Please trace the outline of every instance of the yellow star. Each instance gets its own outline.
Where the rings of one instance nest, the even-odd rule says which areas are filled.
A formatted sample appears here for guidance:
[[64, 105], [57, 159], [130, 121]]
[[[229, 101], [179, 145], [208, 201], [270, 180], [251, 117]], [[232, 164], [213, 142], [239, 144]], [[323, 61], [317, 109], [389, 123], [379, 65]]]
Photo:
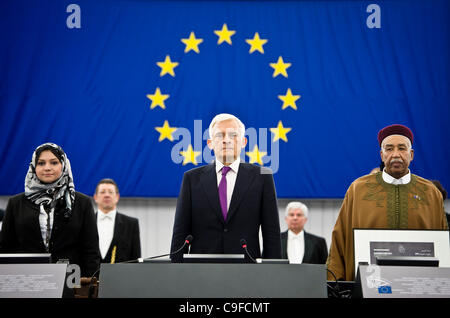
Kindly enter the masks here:
[[155, 131], [156, 129], [160, 134], [159, 140], [158, 141], [160, 142], [165, 139], [167, 138], [168, 139], [171, 141], [175, 140], [174, 139], [172, 135], [173, 132], [177, 130], [178, 129], [174, 127], [170, 127], [168, 122], [166, 119], [162, 127], [155, 127]]
[[231, 37], [233, 35], [237, 32], [233, 30], [228, 30], [227, 25], [228, 24], [223, 24], [223, 26], [221, 30], [215, 30], [214, 32], [219, 38], [217, 44], [219, 45], [225, 41], [231, 45], [232, 44]]
[[284, 63], [283, 58], [280, 56], [278, 59], [277, 63], [270, 63], [270, 65], [274, 70], [273, 77], [275, 77], [281, 74], [285, 77], [287, 78], [288, 76], [286, 69], [290, 67], [291, 65], [291, 63]]
[[160, 88], [158, 87], [157, 87], [154, 94], [148, 94], [147, 97], [148, 98], [152, 101], [150, 108], [152, 109], [156, 107], [156, 106], [160, 106], [161, 108], [165, 109], [165, 106], [164, 101], [169, 98], [169, 95], [167, 95], [161, 94]]
[[283, 125], [281, 121], [279, 121], [277, 128], [270, 128], [270, 130], [274, 135], [274, 137], [273, 142], [274, 142], [280, 139], [284, 140], [286, 142], [288, 141], [287, 138], [286, 134], [290, 131], [291, 131], [292, 128], [287, 128], [283, 127]]
[[181, 151], [180, 153], [184, 158], [184, 160], [182, 164], [185, 165], [188, 163], [192, 163], [195, 165], [197, 165], [196, 157], [202, 153], [200, 152], [193, 151], [192, 145], [189, 145], [187, 151]]
[[190, 51], [190, 50], [194, 50], [197, 54], [198, 53], [200, 52], [198, 46], [199, 44], [203, 42], [203, 39], [197, 39], [195, 36], [194, 32], [191, 32], [189, 38], [185, 39], [186, 38], [181, 39], [181, 43], [182, 41], [186, 46], [184, 52], [186, 53]]
[[268, 40], [266, 39], [260, 39], [259, 34], [260, 33], [256, 32], [253, 39], [246, 39], [246, 42], [251, 46], [249, 51], [250, 55], [252, 53], [256, 50], [263, 54], [264, 54], [263, 45], [267, 43]]
[[174, 68], [178, 66], [180, 64], [177, 62], [172, 62], [169, 55], [167, 55], [164, 61], [165, 62], [158, 62], [156, 63], [161, 69], [160, 77], [161, 75], [161, 77], [165, 75], [165, 74], [169, 74], [173, 77], [175, 77]]
[[278, 98], [283, 101], [283, 105], [282, 108], [283, 110], [290, 106], [291, 107], [295, 110], [297, 110], [297, 107], [295, 102], [302, 96], [300, 95], [292, 95], [291, 89], [289, 87], [286, 94], [287, 95], [279, 95]]
[[246, 152], [246, 155], [250, 157], [250, 163], [254, 163], [256, 162], [261, 165], [263, 165], [262, 158], [263, 157], [267, 155], [267, 153], [265, 152], [261, 152], [258, 150], [258, 146], [255, 144], [254, 148], [252, 152]]

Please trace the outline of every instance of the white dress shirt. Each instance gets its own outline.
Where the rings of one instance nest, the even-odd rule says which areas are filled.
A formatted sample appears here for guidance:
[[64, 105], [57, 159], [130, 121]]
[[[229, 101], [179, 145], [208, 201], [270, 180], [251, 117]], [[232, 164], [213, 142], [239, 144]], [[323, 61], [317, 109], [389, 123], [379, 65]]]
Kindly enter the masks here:
[[97, 224], [99, 239], [99, 246], [102, 259], [106, 256], [113, 238], [114, 232], [115, 217], [117, 211], [113, 210], [108, 213], [105, 213], [98, 209], [97, 218]]
[[409, 170], [407, 174], [399, 179], [396, 179], [387, 173], [383, 169], [382, 176], [382, 177], [385, 182], [389, 184], [397, 185], [402, 184], [407, 184], [410, 182], [411, 178], [411, 174]]
[[300, 233], [296, 234], [290, 230], [288, 230], [287, 253], [289, 261], [289, 263], [294, 264], [301, 264], [303, 260], [305, 248], [304, 233], [303, 229]]
[[[239, 169], [240, 161], [240, 157], [238, 157], [229, 167], [231, 168], [226, 175], [227, 187], [227, 212], [229, 208], [234, 188], [236, 182], [237, 174]], [[217, 185], [218, 187], [222, 178], [222, 173], [221, 171], [224, 166], [225, 165], [218, 160], [216, 160], [216, 167], [217, 181]]]

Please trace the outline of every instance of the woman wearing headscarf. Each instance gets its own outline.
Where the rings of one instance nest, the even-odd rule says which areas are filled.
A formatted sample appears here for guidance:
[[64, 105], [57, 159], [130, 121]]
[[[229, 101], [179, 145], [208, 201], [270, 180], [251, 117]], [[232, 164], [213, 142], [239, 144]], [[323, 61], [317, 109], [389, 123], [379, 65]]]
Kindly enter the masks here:
[[76, 264], [80, 266], [82, 276], [90, 276], [98, 269], [100, 262], [100, 255], [98, 247], [98, 235], [94, 211], [89, 197], [81, 193], [75, 191], [70, 163], [64, 151], [57, 144], [45, 143], [34, 151], [25, 180], [25, 192], [17, 195], [9, 199], [6, 210], [1, 232], [2, 252], [7, 253], [51, 253], [52, 263], [61, 260], [68, 260], [72, 264]]

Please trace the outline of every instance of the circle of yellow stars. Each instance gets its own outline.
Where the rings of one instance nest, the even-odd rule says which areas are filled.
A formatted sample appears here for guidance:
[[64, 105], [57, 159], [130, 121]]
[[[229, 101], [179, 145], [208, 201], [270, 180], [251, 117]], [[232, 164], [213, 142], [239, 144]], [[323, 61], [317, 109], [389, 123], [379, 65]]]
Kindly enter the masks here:
[[[258, 52], [264, 55], [264, 47], [267, 43], [268, 39], [261, 38], [259, 33], [255, 31], [253, 38], [245, 39], [245, 42], [250, 46], [249, 51], [249, 55]], [[199, 54], [200, 50], [199, 46], [203, 43], [203, 39], [197, 38], [194, 31], [190, 31], [189, 37], [179, 40], [185, 45], [184, 52], [186, 54], [192, 51]], [[159, 61], [155, 64], [161, 69], [160, 73], [160, 77], [167, 75], [175, 77], [175, 69], [180, 63], [172, 61], [170, 55], [166, 55], [164, 61]], [[159, 107], [166, 109], [165, 102], [170, 98], [170, 94], [163, 94], [158, 86], [154, 93], [145, 95], [151, 100], [150, 110]], [[294, 110], [298, 110], [296, 102], [302, 97], [293, 93], [291, 88], [287, 88], [285, 95], [278, 95], [278, 99], [282, 101], [282, 111], [290, 107]], [[229, 30], [227, 24], [224, 23], [221, 30], [214, 30], [214, 34], [218, 37], [217, 45], [221, 45], [225, 43], [232, 46], [232, 37], [236, 34], [236, 30]], [[272, 77], [275, 78], [280, 75], [288, 79], [287, 70], [293, 65], [290, 63], [286, 63], [281, 55], [277, 61], [269, 64], [273, 71]], [[283, 126], [281, 119], [275, 127], [269, 129], [273, 135], [273, 142], [280, 140], [288, 142], [287, 135], [293, 128]], [[155, 129], [160, 135], [158, 141], [160, 142], [166, 139], [174, 141], [173, 133], [178, 129], [170, 126], [166, 119], [161, 127], [155, 127]], [[182, 165], [190, 163], [197, 165], [198, 163], [196, 159], [201, 153], [200, 151], [194, 151], [192, 145], [189, 145], [187, 150], [180, 152], [184, 159]], [[245, 153], [249, 158], [249, 163], [256, 163], [263, 165], [263, 158], [268, 153], [259, 150], [255, 143], [253, 150]]]

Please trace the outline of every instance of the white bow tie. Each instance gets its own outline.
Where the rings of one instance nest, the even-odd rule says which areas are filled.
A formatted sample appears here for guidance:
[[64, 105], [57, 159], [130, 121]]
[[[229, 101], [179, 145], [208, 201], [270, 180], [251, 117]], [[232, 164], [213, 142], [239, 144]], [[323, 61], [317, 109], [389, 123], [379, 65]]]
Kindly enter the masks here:
[[295, 240], [300, 240], [301, 238], [301, 236], [299, 235], [292, 235], [291, 234], [290, 239]]
[[108, 214], [102, 214], [104, 215], [100, 215], [100, 220], [105, 220], [107, 219], [112, 220], [112, 216]]

